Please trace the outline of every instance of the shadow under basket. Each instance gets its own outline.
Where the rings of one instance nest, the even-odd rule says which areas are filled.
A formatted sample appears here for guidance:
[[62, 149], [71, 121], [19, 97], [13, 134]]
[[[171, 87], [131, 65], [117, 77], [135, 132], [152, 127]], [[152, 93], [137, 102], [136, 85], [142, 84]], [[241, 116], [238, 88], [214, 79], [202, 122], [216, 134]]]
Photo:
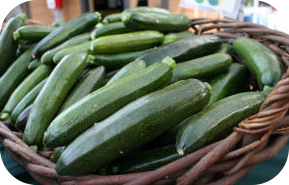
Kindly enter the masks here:
[[[249, 23], [239, 22], [232, 20], [197, 18], [192, 20], [192, 28], [196, 34], [213, 34], [221, 37], [224, 42], [232, 43], [235, 38], [242, 37], [246, 37], [254, 39], [264, 44], [273, 50], [280, 58], [284, 66], [287, 71], [271, 92], [261, 107], [258, 113], [242, 121], [238, 126], [233, 129], [231, 134], [226, 138], [214, 143], [171, 163], [153, 171], [139, 173], [120, 175], [100, 176], [96, 175], [74, 176], [58, 176], [54, 169], [55, 165], [51, 160], [52, 151], [40, 151], [36, 153], [32, 150], [21, 140], [22, 134], [20, 133], [11, 131], [4, 123], [0, 122], [0, 140], [11, 157], [14, 160], [21, 166], [27, 169], [33, 178], [40, 183], [46, 185], [54, 185], [58, 184], [65, 185], [146, 185], [150, 184], [159, 185], [171, 184], [184, 185], [194, 184], [195, 185], [227, 185], [235, 183], [259, 163], [272, 157], [285, 145], [289, 137], [289, 117], [287, 114], [289, 106], [289, 70], [287, 70], [289, 63], [289, 35], [279, 31], [269, 29], [260, 25]], [[233, 54], [234, 60], [241, 62], [242, 61]]]

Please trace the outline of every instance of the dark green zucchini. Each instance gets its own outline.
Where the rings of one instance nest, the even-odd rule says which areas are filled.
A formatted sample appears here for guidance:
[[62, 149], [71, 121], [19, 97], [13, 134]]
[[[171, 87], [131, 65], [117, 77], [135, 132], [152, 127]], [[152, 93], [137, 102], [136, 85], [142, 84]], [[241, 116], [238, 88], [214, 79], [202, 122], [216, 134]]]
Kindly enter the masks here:
[[176, 145], [178, 153], [182, 155], [195, 151], [217, 140], [227, 136], [228, 134], [232, 132], [232, 128], [238, 124], [242, 120], [258, 112], [267, 95], [261, 92], [246, 92], [233, 95], [216, 102], [205, 108], [200, 112], [195, 115], [186, 122], [179, 131], [177, 135], [177, 140]]
[[107, 83], [106, 85], [108, 85], [120, 79], [136, 73], [137, 73], [143, 69], [147, 67], [146, 66], [144, 62], [142, 61], [134, 61], [126, 65], [122, 68], [113, 76], [112, 77]]
[[56, 53], [66, 48], [72, 47], [73, 46], [78, 45], [86, 41], [89, 41], [90, 39], [90, 33], [85, 33], [78, 35], [74, 37], [73, 37], [65, 42], [52, 49], [45, 52], [41, 57], [41, 62], [44, 64], [49, 65], [53, 64], [53, 58]]
[[39, 42], [35, 47], [33, 53], [33, 57], [38, 57], [46, 51], [52, 48], [57, 46], [63, 42], [76, 35], [89, 31], [101, 20], [101, 15], [97, 12], [93, 12], [95, 13], [85, 13], [78, 17], [73, 19], [68, 22], [57, 28]]
[[271, 50], [259, 42], [252, 39], [244, 38], [239, 38], [234, 41], [233, 46], [234, 50], [244, 61], [246, 65], [253, 74], [254, 74], [258, 81], [259, 88], [262, 90], [265, 86], [269, 86], [274, 87], [276, 83], [280, 80], [281, 77], [283, 72], [283, 68], [281, 63], [279, 60], [278, 56]]
[[209, 86], [196, 79], [189, 79], [177, 82], [158, 91], [146, 95], [132, 102], [102, 121], [95, 124], [72, 142], [63, 153], [57, 163], [55, 168], [58, 174], [63, 175], [77, 175], [92, 172], [107, 164], [126, 153], [154, 139], [176, 125], [182, 120], [206, 106], [210, 97]]
[[31, 109], [33, 105], [32, 103], [31, 105], [30, 105], [25, 109], [24, 109], [18, 117], [14, 125], [15, 125], [15, 127], [19, 130], [23, 132], [25, 129], [26, 125]]
[[142, 50], [146, 49], [151, 48], [158, 45], [162, 42], [163, 38], [163, 34], [157, 31], [137, 31], [139, 32], [134, 32], [121, 34], [105, 36], [99, 38], [93, 41], [91, 45], [91, 50], [93, 54], [112, 54], [123, 53]]
[[41, 90], [34, 102], [33, 107], [30, 113], [25, 130], [23, 137], [23, 140], [29, 145], [42, 145], [43, 136], [45, 131], [55, 116], [60, 107], [68, 93], [71, 89], [75, 83], [78, 78], [82, 73], [87, 64], [87, 54], [83, 53], [78, 53], [76, 54], [71, 54], [64, 57], [60, 63], [55, 67], [44, 86]]
[[137, 58], [152, 50], [153, 49], [146, 49], [148, 50], [137, 51], [125, 53], [115, 54], [98, 54], [94, 55], [96, 65], [103, 65], [105, 68], [110, 69], [118, 69], [133, 61]]
[[89, 71], [86, 75], [84, 75], [81, 79], [76, 85], [65, 100], [60, 109], [59, 112], [62, 112], [75, 103], [100, 87], [101, 87], [102, 83], [105, 73], [105, 69], [103, 66], [99, 66], [101, 67], [98, 67]]
[[103, 19], [102, 23], [103, 21], [103, 24], [113, 23], [117, 22], [121, 22], [121, 13], [116, 13], [108, 15]]
[[53, 162], [55, 162], [56, 163], [60, 157], [61, 155], [64, 151], [66, 147], [64, 146], [60, 147], [58, 147], [53, 150]]
[[195, 35], [193, 32], [189, 31], [181, 31], [183, 32], [172, 33], [166, 34], [164, 37], [162, 44], [163, 45], [173, 42], [177, 40], [179, 40], [186, 37], [190, 36]]
[[216, 53], [218, 54], [214, 54], [203, 57], [188, 61], [180, 63], [177, 64], [176, 67], [173, 72], [173, 77], [172, 81], [174, 82], [176, 81], [190, 78], [203, 79], [211, 77], [213, 75], [223, 72], [231, 65], [232, 61], [232, 60], [231, 56], [223, 53]]
[[107, 73], [106, 74], [103, 81], [103, 85], [102, 83], [103, 87], [116, 73], [120, 70], [113, 70], [115, 71], [111, 71]]
[[207, 55], [214, 53], [219, 47], [221, 45], [221, 41], [219, 37], [212, 35], [200, 35], [198, 36], [190, 36], [179, 40], [160, 47], [159, 47], [148, 52], [142, 56], [136, 59], [137, 60], [142, 60], [146, 62], [147, 66], [148, 66], [168, 56], [172, 58], [177, 62], [182, 62], [186, 61]]
[[91, 36], [92, 39], [95, 39], [103, 36], [110, 35], [120, 34], [125, 33], [133, 31], [129, 29], [121, 22], [115, 22], [117, 23], [113, 23], [102, 25], [104, 26], [99, 27], [92, 31]]
[[56, 29], [55, 27], [43, 25], [26, 25], [19, 28], [15, 31], [13, 33], [13, 38], [15, 41], [19, 41], [20, 39], [25, 40], [33, 41], [37, 41], [42, 39], [54, 30]]
[[166, 14], [150, 12], [139, 12], [133, 11], [135, 12], [123, 12], [121, 16], [122, 22], [124, 22], [125, 26], [130, 29], [133, 30], [156, 30], [162, 32], [175, 32], [184, 31], [189, 29], [191, 25], [191, 21], [189, 17], [184, 14]]
[[[27, 17], [23, 14], [21, 14], [13, 18], [12, 18], [9, 20], [1, 33], [0, 38], [0, 77], [4, 74], [13, 62], [14, 61], [18, 44], [18, 42], [15, 42], [13, 39], [13, 32], [23, 25], [26, 18]], [[0, 98], [3, 99], [3, 97]], [[0, 108], [1, 110], [1, 105]]]
[[167, 57], [163, 62], [159, 62], [148, 68], [144, 69], [137, 73], [121, 79], [116, 82], [101, 88], [88, 95], [59, 115], [55, 118], [47, 130], [43, 141], [46, 146], [51, 147], [65, 146], [75, 139], [79, 135], [95, 123], [109, 116], [127, 104], [142, 96], [158, 89], [166, 85], [171, 80], [173, 65], [174, 61]]
[[20, 40], [18, 43], [18, 49], [22, 52], [24, 52], [29, 49], [33, 46], [35, 46], [36, 43], [34, 42], [29, 41], [25, 40]]
[[238, 63], [233, 63], [228, 69], [228, 70], [221, 74], [220, 74], [212, 79], [208, 82], [211, 85], [212, 89], [212, 93], [209, 104], [211, 104], [228, 96], [234, 94], [238, 93], [245, 90], [248, 90], [249, 84], [249, 79], [250, 75], [249, 72], [246, 67]]
[[33, 70], [40, 66], [42, 64], [39, 59], [38, 60], [37, 58], [33, 60], [29, 63], [28, 68], [29, 70]]
[[221, 53], [232, 54], [233, 50], [232, 46], [230, 45], [232, 44], [226, 43], [222, 43], [220, 47], [216, 52], [217, 53]]
[[167, 14], [171, 14], [171, 12], [166, 9], [154, 7], [142, 6], [138, 7], [135, 7], [126, 9], [124, 12], [143, 12], [158, 13]]

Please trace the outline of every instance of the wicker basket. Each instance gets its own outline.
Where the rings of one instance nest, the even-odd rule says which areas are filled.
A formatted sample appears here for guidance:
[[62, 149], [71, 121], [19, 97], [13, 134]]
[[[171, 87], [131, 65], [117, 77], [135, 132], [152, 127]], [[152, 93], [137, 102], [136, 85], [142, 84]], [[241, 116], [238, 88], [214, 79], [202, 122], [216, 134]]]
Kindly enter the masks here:
[[[0, 122], [0, 141], [4, 146], [11, 157], [21, 166], [27, 169], [34, 179], [40, 183], [46, 185], [54, 185], [58, 184], [65, 185], [143, 185], [152, 184], [157, 185], [168, 184], [189, 185], [187, 184], [225, 185], [234, 184], [243, 176], [259, 163], [272, 157], [284, 146], [289, 137], [289, 118], [286, 114], [289, 107], [289, 69], [283, 76], [261, 107], [259, 113], [246, 119], [239, 124], [228, 137], [222, 140], [205, 147], [178, 160], [153, 171], [133, 174], [105, 176], [90, 175], [82, 176], [58, 176], [54, 169], [55, 164], [51, 160], [52, 151], [40, 151], [36, 153], [29, 148], [21, 139], [22, 133], [14, 132], [8, 129], [6, 125]], [[201, 34], [212, 33], [221, 37], [226, 42], [231, 42], [238, 37], [249, 37], [258, 40], [269, 47], [279, 55], [286, 69], [288, 68], [289, 62], [289, 35], [256, 24], [239, 22], [230, 20], [197, 18], [199, 19], [192, 19], [192, 27], [197, 34]], [[240, 59], [233, 55], [235, 60], [242, 62]]]

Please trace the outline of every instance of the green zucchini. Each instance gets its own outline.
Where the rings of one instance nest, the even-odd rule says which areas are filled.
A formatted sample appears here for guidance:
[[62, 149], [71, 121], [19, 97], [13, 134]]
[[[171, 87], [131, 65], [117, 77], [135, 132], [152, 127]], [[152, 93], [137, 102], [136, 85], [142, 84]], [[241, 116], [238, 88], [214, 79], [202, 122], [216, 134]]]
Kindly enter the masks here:
[[166, 34], [164, 37], [162, 44], [163, 45], [173, 42], [177, 40], [179, 40], [186, 37], [190, 36], [195, 35], [193, 32], [189, 31], [181, 31], [183, 32], [172, 33]]
[[180, 63], [177, 64], [175, 69], [173, 72], [173, 77], [172, 81], [174, 82], [176, 81], [190, 78], [203, 79], [210, 77], [213, 75], [220, 73], [224, 71], [231, 65], [232, 61], [232, 59], [230, 55], [225, 54], [221, 53], [217, 53], [217, 54], [208, 55], [204, 57], [199, 58]]
[[124, 174], [143, 172], [150, 171], [151, 171], [163, 166], [176, 160], [180, 158], [181, 156], [176, 150], [175, 146], [174, 145], [171, 145], [167, 146], [150, 150], [142, 151], [135, 153], [129, 155], [123, 158], [121, 158], [115, 161], [101, 169], [99, 170], [102, 171], [107, 175]]
[[121, 22], [121, 13], [116, 13], [108, 15], [103, 19], [102, 23], [103, 21], [103, 24], [113, 23], [117, 22]]
[[280, 80], [281, 77], [283, 72], [283, 68], [281, 63], [279, 60], [278, 56], [271, 50], [262, 44], [257, 41], [251, 39], [245, 38], [238, 38], [233, 42], [233, 46], [234, 50], [244, 61], [246, 65], [253, 74], [254, 74], [258, 81], [259, 88], [262, 90], [265, 86], [269, 86], [274, 87], [276, 83]]
[[87, 41], [87, 42], [69, 47], [63, 49], [56, 53], [53, 58], [54, 63], [58, 64], [65, 56], [71, 53], [81, 53], [83, 52], [88, 53], [88, 52], [90, 48], [90, 44], [91, 46], [92, 41]]
[[134, 61], [126, 65], [122, 68], [108, 81], [106, 85], [108, 85], [120, 79], [136, 73], [140, 71], [145, 68], [146, 68], [146, 66], [144, 62], [142, 61]]
[[41, 64], [40, 60], [36, 58], [36, 59], [33, 60], [29, 63], [28, 68], [29, 70], [33, 70], [37, 68], [37, 67], [41, 65]]
[[31, 48], [25, 52], [14, 62], [0, 79], [0, 110], [2, 110], [2, 109], [8, 100], [10, 96], [17, 87], [22, 81], [29, 73], [28, 66], [31, 60], [31, 55], [33, 48]]
[[13, 123], [15, 123], [18, 117], [29, 105], [33, 103], [38, 94], [41, 90], [45, 83], [46, 83], [47, 79], [44, 79], [39, 83], [28, 93], [27, 93], [17, 105], [14, 109], [11, 114], [10, 121]]
[[115, 71], [111, 71], [106, 74], [103, 81], [103, 85], [102, 83], [103, 87], [115, 74], [120, 70], [113, 70]]
[[47, 51], [41, 56], [41, 62], [44, 64], [49, 65], [53, 63], [53, 58], [56, 53], [66, 48], [81, 44], [82, 43], [90, 40], [90, 33], [84, 33], [79, 35], [78, 35], [68, 40], [54, 48]]
[[19, 40], [18, 45], [18, 49], [22, 52], [24, 52], [29, 49], [37, 43], [25, 40]]
[[122, 22], [124, 22], [125, 26], [130, 29], [133, 30], [155, 30], [168, 33], [169, 32], [175, 32], [184, 31], [189, 29], [191, 25], [191, 21], [189, 17], [184, 14], [166, 14], [150, 12], [123, 12], [121, 16]]
[[92, 31], [91, 36], [92, 39], [95, 39], [103, 36], [110, 35], [120, 34], [130, 32], [132, 31], [126, 27], [125, 26], [122, 22], [115, 22], [117, 23], [113, 23], [102, 25], [104, 26], [99, 27]]
[[17, 129], [23, 132], [25, 129], [26, 125], [31, 109], [33, 105], [32, 103], [31, 105], [30, 105], [25, 109], [24, 109], [18, 117], [14, 125], [15, 125], [16, 129]]
[[123, 53], [142, 50], [146, 49], [151, 48], [158, 45], [162, 42], [163, 38], [163, 34], [159, 32], [155, 31], [137, 31], [139, 32], [134, 32], [121, 34], [105, 36], [99, 38], [93, 41], [91, 45], [91, 49], [94, 54], [112, 54]]
[[19, 41], [20, 39], [25, 40], [33, 41], [37, 41], [42, 39], [54, 30], [56, 29], [55, 27], [43, 25], [26, 25], [19, 28], [15, 31], [13, 33], [13, 38], [15, 41]]
[[125, 53], [115, 54], [98, 54], [94, 55], [96, 65], [103, 65], [105, 68], [110, 69], [118, 69], [133, 61], [137, 58], [152, 50], [153, 49], [147, 49], [145, 50], [137, 51]]
[[216, 102], [205, 108], [200, 112], [195, 115], [185, 123], [179, 131], [177, 135], [177, 139], [176, 146], [179, 154], [183, 155], [197, 150], [213, 142], [226, 136], [232, 132], [232, 128], [238, 124], [242, 120], [258, 112], [262, 104], [266, 98], [266, 94], [259, 92], [246, 92], [233, 95]]
[[142, 60], [146, 62], [147, 66], [148, 66], [168, 56], [172, 58], [177, 62], [182, 62], [197, 58], [214, 53], [219, 47], [221, 45], [221, 41], [219, 37], [212, 35], [201, 35], [197, 36], [190, 36], [179, 40], [160, 47], [159, 47], [148, 52], [142, 56], [136, 59], [137, 60]]
[[87, 64], [87, 54], [83, 53], [77, 53], [68, 55], [62, 59], [60, 63], [55, 67], [44, 86], [41, 90], [34, 102], [33, 107], [30, 113], [25, 130], [23, 137], [23, 140], [29, 145], [42, 145], [42, 141], [44, 133], [47, 128], [55, 116], [62, 103], [72, 87], [78, 78], [82, 73]]
[[102, 66], [100, 66], [90, 71], [85, 75], [81, 78], [81, 79], [76, 85], [65, 100], [61, 107], [59, 112], [62, 112], [75, 103], [87, 95], [94, 91], [100, 87], [101, 87], [102, 83], [105, 73], [105, 68]]
[[33, 57], [38, 57], [46, 51], [52, 48], [57, 46], [63, 42], [76, 35], [89, 31], [100, 21], [101, 17], [101, 15], [97, 12], [93, 13], [85, 13], [78, 17], [73, 19], [68, 22], [57, 28], [41, 40], [35, 47], [33, 53]]
[[228, 69], [228, 70], [221, 74], [220, 74], [212, 79], [208, 82], [211, 85], [212, 89], [212, 93], [209, 104], [211, 104], [226, 97], [230, 95], [235, 94], [248, 89], [249, 85], [249, 76], [250, 78], [249, 72], [246, 67], [238, 63], [233, 63]]
[[59, 27], [63, 25], [63, 23], [61, 22], [53, 22], [52, 25], [54, 27]]
[[53, 150], [53, 162], [55, 162], [56, 163], [60, 157], [61, 155], [64, 151], [66, 147], [64, 146], [60, 147], [58, 147]]
[[232, 46], [230, 45], [232, 44], [226, 43], [222, 43], [220, 47], [216, 52], [217, 53], [221, 53], [232, 54], [233, 50]]
[[[18, 44], [18, 42], [15, 42], [13, 39], [13, 32], [23, 25], [26, 18], [27, 17], [23, 14], [22, 14], [20, 15], [19, 15], [14, 18], [12, 18], [9, 20], [1, 33], [0, 38], [0, 77], [3, 75], [10, 66], [13, 63], [17, 48]], [[2, 96], [1, 99], [3, 99]], [[1, 109], [1, 105], [0, 107]]]
[[141, 6], [139, 7], [129, 8], [124, 11], [125, 12], [143, 12], [158, 13], [167, 14], [171, 14], [171, 12], [165, 9], [161, 8], [153, 7]]
[[101, 88], [88, 95], [60, 114], [55, 118], [47, 130], [43, 141], [46, 146], [51, 147], [55, 147], [67, 145], [83, 132], [97, 122], [109, 116], [130, 102], [142, 96], [158, 89], [164, 86], [170, 81], [172, 76], [173, 62], [170, 58], [165, 58], [163, 62], [159, 62], [148, 68], [144, 69], [137, 73], [121, 79], [116, 82]]
[[[7, 115], [8, 113], [8, 118], [12, 112], [19, 102], [40, 82], [47, 77], [51, 73], [52, 69], [50, 66], [42, 65], [37, 68], [24, 79], [14, 91], [10, 97], [3, 110], [2, 111], [1, 119], [3, 120], [5, 116], [7, 119]], [[3, 118], [2, 116], [3, 114]]]
[[132, 102], [102, 121], [95, 124], [72, 142], [62, 154], [56, 165], [55, 169], [59, 175], [75, 175], [88, 173], [98, 169], [104, 165], [107, 164], [126, 153], [154, 139], [174, 126], [187, 117], [205, 107], [209, 100], [210, 96], [209, 86], [196, 79], [189, 79], [177, 82], [158, 91], [146, 95]]

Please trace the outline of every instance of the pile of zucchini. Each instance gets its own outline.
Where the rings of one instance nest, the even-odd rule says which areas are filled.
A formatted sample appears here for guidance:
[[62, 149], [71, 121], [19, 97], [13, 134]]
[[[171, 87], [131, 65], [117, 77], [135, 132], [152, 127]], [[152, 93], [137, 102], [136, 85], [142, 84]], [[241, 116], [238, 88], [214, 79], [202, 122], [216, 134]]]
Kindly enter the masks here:
[[[238, 38], [231, 44], [222, 42], [220, 38], [214, 35], [196, 35], [190, 31], [191, 21], [185, 14], [173, 14], [162, 8], [139, 7], [128, 9], [118, 14], [107, 15], [102, 21], [100, 13], [86, 13], [63, 24], [54, 24], [54, 26], [32, 25], [24, 25], [25, 15], [19, 15], [8, 22], [0, 37], [0, 120], [8, 122], [11, 129], [23, 132], [23, 139], [33, 150], [54, 150], [53, 159], [56, 163], [55, 169], [59, 175], [78, 175], [92, 173], [103, 175], [132, 173], [153, 170], [227, 136], [240, 121], [256, 113], [270, 91], [279, 80], [283, 72], [283, 68], [278, 56], [267, 47], [256, 41], [246, 38]], [[234, 51], [245, 64], [236, 63], [231, 55]], [[253, 87], [250, 80], [253, 76], [258, 85]]]

